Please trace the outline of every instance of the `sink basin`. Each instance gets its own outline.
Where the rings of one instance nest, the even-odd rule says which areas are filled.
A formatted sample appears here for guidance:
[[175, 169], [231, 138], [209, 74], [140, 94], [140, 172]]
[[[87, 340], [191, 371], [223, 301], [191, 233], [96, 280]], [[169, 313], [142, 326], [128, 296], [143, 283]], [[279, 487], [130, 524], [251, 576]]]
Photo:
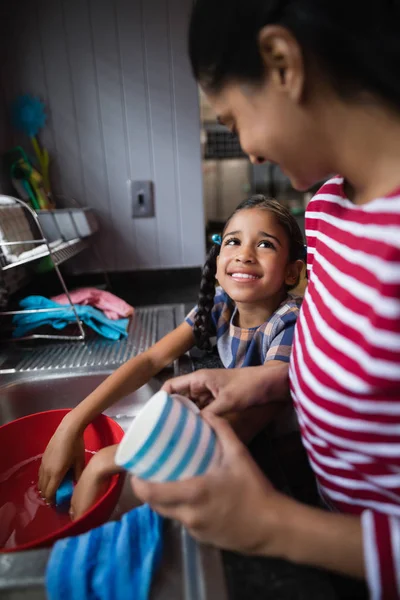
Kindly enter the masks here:
[[[11, 381], [0, 384], [0, 426], [19, 418], [35, 413], [56, 409], [74, 408], [109, 376], [109, 372], [96, 373], [68, 372], [64, 373], [41, 372], [36, 375], [24, 373], [14, 375]], [[146, 403], [160, 388], [162, 384], [162, 378], [154, 379], [149, 382], [108, 409], [105, 413], [114, 420], [126, 431], [131, 422]], [[118, 518], [123, 514], [137, 505], [127, 478], [112, 518]]]
[[[164, 537], [165, 553], [153, 586], [150, 600], [227, 600], [227, 591], [220, 552], [212, 547], [198, 545], [178, 523], [166, 522]], [[0, 387], [0, 425], [32, 413], [59, 408], [73, 408], [100, 384], [111, 373], [107, 371], [91, 373], [78, 370], [57, 372], [47, 370], [36, 373], [25, 372], [2, 376]], [[18, 553], [0, 555], [0, 596], [2, 600], [47, 600], [44, 583], [46, 566], [50, 551], [49, 548]], [[137, 413], [172, 373], [165, 371], [154, 379], [107, 410], [106, 414], [115, 419], [125, 431]], [[127, 476], [116, 510], [111, 518], [117, 518], [138, 504], [134, 497]]]
[[[91, 374], [77, 373], [52, 374], [51, 372], [45, 375], [41, 373], [36, 376], [29, 374], [22, 374], [15, 376], [11, 382], [0, 385], [0, 426], [26, 415], [53, 409], [72, 408], [78, 404], [106, 379], [109, 372]], [[143, 406], [161, 387], [162, 381], [158, 379], [153, 379], [149, 382], [108, 409], [105, 414], [113, 418], [125, 429]]]

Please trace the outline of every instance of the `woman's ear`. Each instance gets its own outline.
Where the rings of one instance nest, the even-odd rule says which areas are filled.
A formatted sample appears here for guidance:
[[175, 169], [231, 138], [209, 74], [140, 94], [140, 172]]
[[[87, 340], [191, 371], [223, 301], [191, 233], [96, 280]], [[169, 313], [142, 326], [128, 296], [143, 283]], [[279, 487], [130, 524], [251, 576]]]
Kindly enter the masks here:
[[305, 266], [305, 262], [301, 260], [297, 260], [291, 263], [287, 266], [285, 278], [285, 283], [288, 287], [292, 287], [297, 286], [299, 282], [300, 276]]
[[269, 81], [273, 83], [274, 87], [279, 91], [287, 94], [292, 101], [299, 103], [303, 97], [305, 82], [304, 62], [301, 49], [297, 41], [287, 28], [276, 25], [267, 25], [259, 32], [259, 49], [264, 62]]

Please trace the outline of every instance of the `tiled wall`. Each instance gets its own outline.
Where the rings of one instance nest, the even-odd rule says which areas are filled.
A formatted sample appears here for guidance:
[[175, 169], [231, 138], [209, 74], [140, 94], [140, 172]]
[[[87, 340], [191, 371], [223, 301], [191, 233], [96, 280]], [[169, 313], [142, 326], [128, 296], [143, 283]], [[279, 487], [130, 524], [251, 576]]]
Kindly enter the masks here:
[[[48, 126], [41, 137], [52, 155], [53, 188], [60, 194], [77, 199], [81, 204], [95, 208], [100, 218], [102, 230], [98, 242], [104, 265], [108, 270], [122, 270], [195, 266], [202, 264], [204, 257], [204, 215], [202, 192], [198, 98], [196, 84], [192, 79], [186, 53], [187, 21], [192, 0], [21, 0], [9, 3], [4, 21], [9, 42], [4, 44], [2, 82], [8, 104], [18, 93], [33, 93], [44, 98], [50, 116]], [[154, 180], [156, 196], [156, 218], [132, 220], [128, 180]], [[29, 148], [29, 142], [14, 134], [13, 143], [23, 142]]]

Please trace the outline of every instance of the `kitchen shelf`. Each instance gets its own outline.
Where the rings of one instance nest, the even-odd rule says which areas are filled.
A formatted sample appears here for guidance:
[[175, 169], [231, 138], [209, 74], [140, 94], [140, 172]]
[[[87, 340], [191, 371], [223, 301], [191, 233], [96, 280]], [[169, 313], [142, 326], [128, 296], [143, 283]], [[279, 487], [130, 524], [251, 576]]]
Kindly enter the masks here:
[[61, 285], [61, 287], [68, 300], [68, 304], [52, 309], [41, 309], [6, 311], [0, 311], [0, 316], [8, 317], [18, 315], [45, 312], [53, 312], [69, 310], [73, 313], [76, 325], [78, 330], [76, 334], [67, 335], [63, 334], [33, 333], [20, 338], [15, 338], [9, 341], [34, 340], [34, 339], [57, 340], [65, 340], [84, 341], [86, 338], [86, 332], [76, 310], [61, 272], [59, 266], [66, 261], [77, 255], [89, 245], [86, 238], [76, 238], [68, 241], [50, 242], [45, 235], [37, 214], [32, 208], [20, 199], [13, 198], [13, 203], [23, 207], [30, 215], [39, 233], [39, 239], [26, 239], [11, 241], [2, 240], [0, 246], [6, 246], [10, 247], [19, 246], [37, 248], [37, 251], [29, 256], [10, 262], [5, 262], [6, 258], [0, 251], [0, 273], [3, 271], [8, 271], [17, 267], [23, 266], [38, 260], [48, 257], [55, 271]]
[[[88, 242], [84, 239], [78, 238], [73, 240], [62, 242], [58, 245], [51, 248], [51, 254], [53, 260], [56, 265], [59, 265], [70, 259], [78, 254], [89, 246]], [[33, 262], [51, 255], [48, 246], [41, 252], [32, 256], [14, 262], [8, 263], [4, 266], [0, 267], [2, 271], [5, 271]]]

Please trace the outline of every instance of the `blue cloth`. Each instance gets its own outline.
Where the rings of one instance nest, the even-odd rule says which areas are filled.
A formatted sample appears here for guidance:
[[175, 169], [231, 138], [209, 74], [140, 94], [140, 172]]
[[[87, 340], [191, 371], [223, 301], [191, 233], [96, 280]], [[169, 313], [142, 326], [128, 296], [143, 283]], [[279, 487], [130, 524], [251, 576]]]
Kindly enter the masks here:
[[[59, 330], [64, 328], [71, 323], [76, 322], [75, 314], [68, 306], [59, 304], [42, 296], [28, 296], [20, 302], [20, 307], [27, 310], [38, 309], [42, 309], [61, 308], [57, 311], [23, 314], [18, 314], [13, 317], [13, 323], [15, 326], [13, 333], [13, 337], [23, 337], [34, 329], [44, 325], [50, 325], [54, 328]], [[128, 319], [110, 320], [100, 311], [90, 306], [75, 305], [76, 312], [81, 320], [95, 331], [107, 339], [118, 340], [122, 337], [127, 337]]]
[[56, 492], [55, 497], [55, 504], [57, 509], [61, 511], [68, 511], [70, 507], [71, 499], [73, 494], [74, 488], [74, 475], [72, 470], [67, 472], [67, 473]]
[[47, 568], [46, 581], [48, 600], [148, 600], [153, 576], [161, 560], [163, 519], [151, 510], [149, 506], [145, 505], [124, 515], [120, 521], [108, 523], [81, 536], [63, 539], [57, 542], [52, 551]]

